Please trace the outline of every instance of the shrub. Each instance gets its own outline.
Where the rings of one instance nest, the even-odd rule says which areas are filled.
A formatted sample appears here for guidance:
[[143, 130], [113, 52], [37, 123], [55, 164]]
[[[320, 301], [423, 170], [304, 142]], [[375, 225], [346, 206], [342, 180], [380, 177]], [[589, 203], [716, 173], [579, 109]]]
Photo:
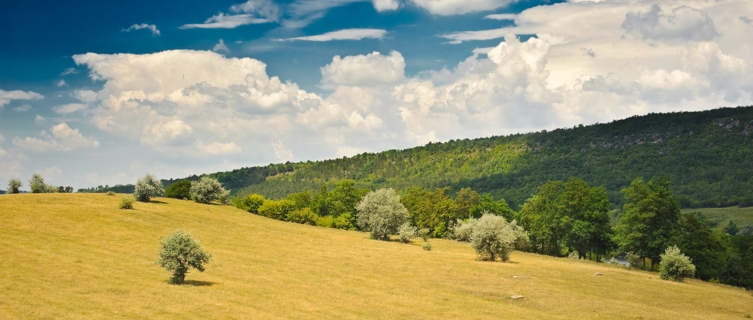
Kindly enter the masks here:
[[453, 229], [453, 233], [452, 234], [454, 239], [460, 241], [470, 241], [472, 232], [474, 227], [479, 219], [470, 218], [465, 220], [458, 220]]
[[298, 209], [291, 211], [287, 213], [287, 221], [303, 224], [316, 225], [317, 220], [319, 216], [313, 212], [310, 208], [306, 207], [304, 208]]
[[180, 180], [168, 186], [165, 190], [165, 196], [168, 197], [178, 199], [190, 199], [190, 195], [191, 181], [187, 180]]
[[334, 218], [333, 223], [333, 227], [338, 229], [351, 230], [355, 230], [356, 228], [353, 224], [353, 218], [351, 213], [347, 212], [346, 212]]
[[46, 192], [46, 186], [43, 177], [40, 175], [35, 173], [30, 180], [29, 183], [30, 188], [32, 193], [42, 193]]
[[426, 240], [422, 246], [423, 249], [427, 251], [431, 251], [432, 250], [432, 246], [430, 242], [427, 241]]
[[160, 258], [157, 263], [172, 273], [171, 282], [177, 284], [182, 283], [190, 266], [202, 272], [205, 270], [204, 265], [209, 262], [211, 255], [203, 250], [200, 246], [198, 242], [193, 239], [190, 234], [183, 231], [177, 231], [162, 241], [161, 245]]
[[400, 239], [400, 241], [404, 243], [408, 243], [413, 239], [417, 237], [417, 230], [415, 226], [413, 226], [408, 222], [407, 222], [403, 224], [398, 228], [398, 235]]
[[526, 250], [530, 248], [530, 240], [528, 232], [521, 226], [517, 224], [517, 220], [513, 220], [509, 224], [510, 229], [512, 230], [515, 236], [514, 248], [518, 250]]
[[134, 200], [132, 197], [128, 196], [122, 198], [119, 207], [121, 209], [133, 209], [133, 204]]
[[418, 236], [424, 240], [424, 241], [428, 241], [429, 236], [430, 232], [430, 229], [426, 228], [422, 228], [418, 230]]
[[677, 246], [671, 246], [666, 249], [664, 254], [660, 256], [661, 259], [659, 268], [661, 278], [667, 280], [681, 281], [686, 277], [692, 277], [695, 273], [695, 267], [690, 258], [683, 254]]
[[209, 203], [216, 200], [220, 200], [228, 197], [226, 196], [230, 193], [224, 189], [218, 180], [205, 176], [198, 181], [191, 182], [190, 193], [191, 200], [201, 203]]
[[109, 191], [105, 194], [109, 196], [113, 196], [116, 194], [112, 191]]
[[258, 194], [251, 194], [246, 197], [241, 199], [237, 202], [236, 206], [244, 210], [249, 212], [258, 214], [260, 208], [265, 201], [264, 197]]
[[496, 260], [496, 257], [500, 257], [503, 261], [507, 261], [516, 241], [516, 233], [511, 224], [508, 224], [503, 217], [490, 214], [484, 214], [477, 222], [474, 227], [471, 236], [471, 246], [476, 250], [479, 255], [480, 259], [492, 261]]
[[317, 226], [330, 228], [334, 228], [335, 226], [335, 221], [334, 223], [335, 218], [331, 216], [318, 216], [316, 223]]
[[10, 179], [8, 183], [8, 190], [7, 192], [12, 194], [16, 194], [20, 192], [20, 188], [22, 184], [20, 180], [18, 179]]
[[144, 202], [148, 202], [153, 197], [161, 196], [164, 194], [164, 190], [160, 181], [154, 178], [154, 176], [150, 174], [146, 174], [143, 178], [137, 180], [137, 182], [134, 188], [134, 196], [136, 200]]
[[395, 234], [400, 226], [408, 220], [408, 211], [400, 201], [400, 198], [393, 189], [389, 188], [370, 192], [360, 201], [356, 207], [358, 211], [358, 224], [362, 229], [370, 231], [373, 239], [388, 240], [390, 234]]
[[284, 199], [279, 201], [271, 200], [265, 200], [263, 205], [258, 210], [260, 215], [271, 218], [279, 220], [286, 220], [288, 213], [296, 209], [294, 203], [289, 200]]

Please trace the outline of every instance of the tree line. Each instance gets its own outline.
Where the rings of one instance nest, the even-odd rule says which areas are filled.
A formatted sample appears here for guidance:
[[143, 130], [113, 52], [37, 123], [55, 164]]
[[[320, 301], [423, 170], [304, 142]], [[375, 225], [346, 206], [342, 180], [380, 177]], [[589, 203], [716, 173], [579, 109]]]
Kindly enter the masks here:
[[[669, 179], [663, 177], [650, 180], [635, 179], [622, 190], [626, 201], [620, 210], [614, 210], [604, 186], [595, 187], [578, 178], [550, 181], [540, 186], [534, 194], [525, 201], [519, 210], [513, 210], [503, 198], [497, 199], [487, 193], [481, 194], [470, 188], [464, 188], [453, 194], [446, 188], [432, 188], [415, 187], [400, 193], [399, 201], [406, 209], [405, 221], [410, 228], [421, 231], [430, 237], [470, 241], [471, 231], [484, 215], [499, 216], [508, 224], [493, 230], [511, 229], [503, 236], [517, 249], [559, 257], [572, 257], [597, 261], [609, 261], [609, 257], [625, 257], [634, 268], [658, 271], [663, 269], [659, 261], [692, 261], [694, 275], [699, 279], [730, 284], [749, 288], [753, 287], [753, 231], [750, 227], [743, 230], [728, 227], [723, 231], [714, 231], [700, 214], [689, 213], [681, 214], [679, 201], [671, 190]], [[249, 212], [280, 220], [342, 229], [366, 231], [360, 223], [358, 205], [370, 190], [352, 180], [344, 180], [331, 184], [321, 184], [317, 191], [308, 190], [294, 193], [276, 201], [257, 194], [233, 198], [233, 205]], [[514, 236], [516, 228], [526, 236]], [[398, 233], [396, 224], [392, 233]], [[485, 225], [494, 224], [486, 220]]]

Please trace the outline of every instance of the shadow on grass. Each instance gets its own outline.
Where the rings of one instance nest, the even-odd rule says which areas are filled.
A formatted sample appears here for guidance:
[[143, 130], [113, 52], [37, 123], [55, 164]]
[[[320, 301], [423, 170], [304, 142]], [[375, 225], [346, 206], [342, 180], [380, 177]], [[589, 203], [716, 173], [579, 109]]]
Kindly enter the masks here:
[[168, 284], [179, 286], [197, 286], [195, 287], [212, 286], [218, 283], [215, 282], [208, 281], [192, 280], [186, 280], [182, 283], [178, 284], [171, 283], [168, 279]]
[[167, 202], [156, 200], [151, 200], [149, 201], [148, 202], [148, 203], [161, 204], [167, 204]]

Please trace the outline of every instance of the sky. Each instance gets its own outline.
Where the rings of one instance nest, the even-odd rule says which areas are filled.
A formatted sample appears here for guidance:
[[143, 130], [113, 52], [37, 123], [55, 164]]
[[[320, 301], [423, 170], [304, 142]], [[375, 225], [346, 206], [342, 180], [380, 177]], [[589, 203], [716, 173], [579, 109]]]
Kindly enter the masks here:
[[0, 15], [0, 145], [0, 190], [11, 177], [22, 179], [26, 191], [32, 173], [41, 173], [49, 184], [82, 187], [131, 183], [148, 172], [167, 179], [279, 162], [328, 159], [451, 140], [528, 132], [604, 122], [654, 112], [688, 111], [753, 104], [753, 2], [748, 0], [684, 1], [615, 0], [587, 1], [472, 0], [192, 1], [29, 1], [4, 2]]

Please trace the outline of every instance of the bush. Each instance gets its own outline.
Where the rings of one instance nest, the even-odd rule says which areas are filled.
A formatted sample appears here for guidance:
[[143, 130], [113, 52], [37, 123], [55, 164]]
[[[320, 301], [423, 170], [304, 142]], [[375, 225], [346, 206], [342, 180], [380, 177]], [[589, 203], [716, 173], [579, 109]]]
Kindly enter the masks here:
[[162, 241], [161, 245], [160, 258], [157, 263], [164, 268], [173, 273], [171, 280], [172, 283], [178, 284], [183, 282], [190, 266], [202, 272], [205, 270], [204, 265], [209, 262], [211, 255], [203, 250], [200, 246], [198, 242], [193, 239], [190, 234], [183, 231], [177, 231]]
[[496, 257], [500, 257], [503, 262], [509, 260], [509, 254], [513, 249], [516, 239], [516, 232], [511, 224], [508, 224], [503, 217], [490, 214], [484, 214], [477, 222], [474, 227], [471, 236], [471, 246], [476, 250], [479, 255], [480, 259], [492, 261], [496, 260]]
[[346, 212], [334, 218], [333, 223], [333, 227], [338, 229], [351, 230], [355, 230], [356, 228], [353, 224], [353, 218], [351, 213], [347, 212]]
[[667, 280], [681, 281], [686, 277], [692, 277], [695, 273], [695, 267], [690, 258], [683, 254], [677, 246], [671, 246], [666, 249], [664, 254], [662, 254], [659, 268], [660, 270], [660, 275], [662, 279]]
[[133, 204], [134, 200], [132, 197], [128, 196], [129, 197], [123, 197], [121, 200], [119, 207], [121, 209], [133, 209]]
[[424, 241], [428, 241], [429, 236], [430, 232], [430, 229], [426, 228], [422, 228], [418, 230], [418, 236], [424, 240]]
[[370, 231], [373, 239], [388, 240], [390, 234], [395, 234], [400, 226], [408, 220], [408, 211], [400, 201], [400, 198], [393, 189], [389, 188], [370, 192], [360, 201], [356, 207], [358, 211], [358, 224], [362, 229]]
[[8, 188], [7, 192], [12, 194], [16, 194], [20, 192], [20, 188], [22, 184], [20, 180], [16, 179], [10, 179], [8, 183]]
[[423, 249], [427, 251], [431, 251], [432, 250], [432, 246], [430, 242], [427, 241], [426, 240], [422, 246]]
[[32, 193], [45, 193], [47, 190], [46, 185], [42, 176], [38, 174], [35, 173], [30, 180], [29, 183], [30, 188]]
[[134, 188], [134, 195], [135, 199], [139, 201], [146, 202], [150, 201], [152, 197], [162, 196], [164, 194], [164, 190], [160, 181], [154, 178], [154, 175], [149, 174], [138, 180]]
[[165, 196], [168, 197], [178, 199], [190, 199], [190, 195], [191, 181], [187, 180], [180, 180], [168, 186], [165, 190]]
[[199, 203], [209, 203], [216, 200], [226, 199], [229, 192], [224, 189], [218, 180], [205, 176], [198, 181], [191, 182], [190, 193], [191, 199]]
[[109, 196], [113, 196], [116, 194], [112, 191], [109, 191], [105, 194]]
[[452, 234], [454, 239], [460, 241], [470, 241], [473, 229], [478, 221], [478, 219], [471, 218], [464, 220], [458, 220], [453, 229], [453, 233]]
[[334, 228], [335, 226], [335, 218], [331, 216], [318, 216], [316, 223], [317, 226], [330, 228]]
[[310, 208], [306, 207], [305, 208], [299, 209], [294, 210], [287, 213], [287, 221], [303, 224], [316, 225], [317, 220], [319, 216], [313, 212]]
[[398, 228], [398, 235], [400, 239], [400, 241], [404, 243], [408, 243], [413, 239], [417, 237], [417, 231], [416, 227], [411, 225], [411, 224], [407, 222], [403, 224]]
[[271, 218], [279, 220], [286, 220], [288, 213], [296, 209], [294, 203], [289, 200], [284, 199], [279, 201], [271, 200], [265, 200], [263, 205], [258, 210], [260, 215]]
[[236, 206], [246, 211], [253, 213], [258, 214], [259, 209], [265, 201], [264, 197], [258, 194], [251, 194], [246, 197], [237, 201]]

